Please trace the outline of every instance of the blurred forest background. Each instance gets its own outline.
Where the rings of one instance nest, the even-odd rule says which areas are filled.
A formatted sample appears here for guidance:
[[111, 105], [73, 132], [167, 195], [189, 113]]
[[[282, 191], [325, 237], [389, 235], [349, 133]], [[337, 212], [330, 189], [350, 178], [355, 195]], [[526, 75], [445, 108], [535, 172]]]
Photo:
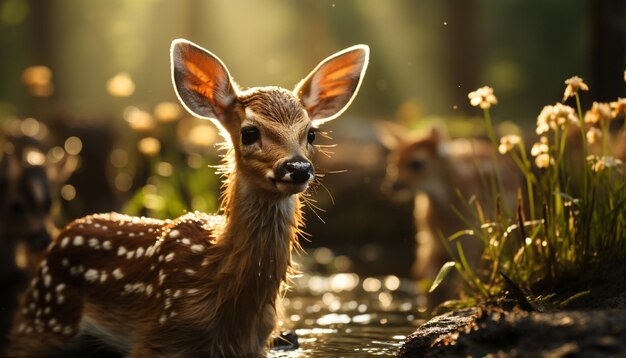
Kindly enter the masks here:
[[626, 3], [622, 0], [446, 0], [404, 1], [346, 0], [268, 1], [120, 0], [98, 1], [68, 0], [0, 0], [0, 121], [6, 142], [32, 140], [31, 150], [44, 155], [25, 156], [32, 165], [58, 161], [65, 155], [80, 155], [80, 163], [71, 177], [59, 186], [61, 209], [55, 216], [57, 226], [88, 213], [111, 210], [173, 218], [187, 210], [216, 211], [219, 182], [212, 167], [219, 159], [215, 144], [219, 139], [210, 123], [190, 117], [178, 104], [170, 80], [169, 47], [173, 38], [187, 38], [219, 56], [241, 86], [279, 85], [290, 89], [325, 57], [352, 44], [365, 43], [371, 47], [370, 66], [359, 95], [342, 118], [326, 125], [338, 146], [332, 158], [319, 157], [321, 167], [347, 171], [326, 177], [325, 184], [332, 197], [322, 188], [314, 196], [325, 212], [306, 213], [311, 242], [304, 242], [305, 248], [332, 247], [323, 254], [344, 258], [336, 261], [339, 269], [358, 268], [367, 274], [408, 274], [413, 254], [412, 204], [389, 201], [379, 189], [385, 168], [385, 151], [376, 141], [371, 124], [377, 120], [393, 120], [415, 128], [434, 122], [446, 123], [450, 132], [472, 135], [480, 134], [479, 110], [469, 106], [467, 93], [485, 84], [494, 88], [500, 104], [492, 111], [496, 123], [515, 123], [523, 129], [532, 127], [543, 105], [561, 100], [564, 79], [579, 74], [591, 87], [589, 99], [609, 101], [624, 93]]

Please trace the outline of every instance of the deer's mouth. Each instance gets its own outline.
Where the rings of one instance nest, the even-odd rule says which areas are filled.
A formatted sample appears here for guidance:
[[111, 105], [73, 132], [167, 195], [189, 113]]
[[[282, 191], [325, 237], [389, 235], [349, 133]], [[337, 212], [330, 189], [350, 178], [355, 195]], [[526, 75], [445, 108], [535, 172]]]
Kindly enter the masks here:
[[303, 192], [307, 190], [309, 185], [310, 179], [296, 181], [289, 177], [285, 176], [281, 179], [277, 179], [272, 175], [268, 175], [268, 178], [271, 183], [273, 187], [286, 194], [295, 194]]

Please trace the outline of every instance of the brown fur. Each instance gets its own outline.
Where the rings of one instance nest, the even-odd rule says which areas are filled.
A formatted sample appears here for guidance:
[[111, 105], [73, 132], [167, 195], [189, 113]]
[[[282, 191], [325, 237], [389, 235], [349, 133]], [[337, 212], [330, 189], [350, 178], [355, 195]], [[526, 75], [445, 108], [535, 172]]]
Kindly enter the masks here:
[[[318, 118], [315, 108], [301, 104], [308, 101], [312, 106], [320, 106], [319, 93], [268, 87], [240, 91], [230, 78], [226, 69], [216, 56], [186, 41], [176, 40], [172, 46], [173, 78], [179, 97], [189, 111], [199, 116], [213, 119], [227, 139], [227, 151], [221, 171], [224, 176], [224, 189], [219, 217], [196, 212], [189, 213], [171, 221], [132, 217], [113, 213], [93, 215], [75, 221], [66, 227], [48, 249], [48, 253], [26, 295], [14, 325], [9, 352], [10, 357], [39, 357], [73, 343], [80, 334], [88, 333], [131, 357], [241, 357], [263, 355], [276, 325], [276, 305], [291, 269], [291, 250], [298, 246], [297, 237], [303, 223], [299, 193], [305, 190], [313, 176], [312, 157], [315, 149], [307, 139], [307, 132]], [[337, 100], [325, 98], [325, 113], [341, 113], [355, 95], [367, 63], [367, 47], [358, 46], [328, 59], [321, 65], [334, 64], [348, 80], [358, 82], [347, 97], [342, 89], [345, 85], [326, 87], [316, 84], [307, 86], [321, 91], [338, 93]], [[241, 126], [255, 126], [261, 135], [254, 143], [243, 145], [240, 136]], [[294, 157], [299, 168], [308, 168], [309, 179], [304, 182], [295, 181], [293, 173], [285, 169]]]

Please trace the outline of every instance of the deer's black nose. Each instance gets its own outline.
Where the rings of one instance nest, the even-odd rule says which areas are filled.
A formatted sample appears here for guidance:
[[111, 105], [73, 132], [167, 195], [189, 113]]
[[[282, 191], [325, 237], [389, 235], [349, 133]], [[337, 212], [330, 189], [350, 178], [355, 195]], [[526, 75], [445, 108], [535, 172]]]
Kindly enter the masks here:
[[283, 165], [285, 172], [285, 177], [290, 177], [293, 183], [300, 184], [304, 183], [310, 179], [313, 173], [313, 167], [311, 163], [306, 159], [302, 157], [296, 157], [286, 161]]

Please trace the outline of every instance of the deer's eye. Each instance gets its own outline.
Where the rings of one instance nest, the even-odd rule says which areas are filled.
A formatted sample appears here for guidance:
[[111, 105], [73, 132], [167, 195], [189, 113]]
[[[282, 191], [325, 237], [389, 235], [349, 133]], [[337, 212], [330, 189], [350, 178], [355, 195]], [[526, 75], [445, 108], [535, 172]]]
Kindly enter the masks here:
[[312, 128], [310, 129], [309, 130], [307, 136], [307, 140], [309, 144], [312, 144], [314, 141], [316, 137], [316, 134], [314, 129]]
[[411, 170], [417, 172], [418, 172], [424, 169], [425, 165], [425, 162], [422, 160], [416, 159], [412, 159], [414, 160], [409, 161], [408, 165]]
[[250, 145], [256, 142], [260, 139], [260, 133], [258, 128], [251, 126], [246, 126], [248, 127], [243, 127], [241, 130], [241, 141], [243, 145]]

